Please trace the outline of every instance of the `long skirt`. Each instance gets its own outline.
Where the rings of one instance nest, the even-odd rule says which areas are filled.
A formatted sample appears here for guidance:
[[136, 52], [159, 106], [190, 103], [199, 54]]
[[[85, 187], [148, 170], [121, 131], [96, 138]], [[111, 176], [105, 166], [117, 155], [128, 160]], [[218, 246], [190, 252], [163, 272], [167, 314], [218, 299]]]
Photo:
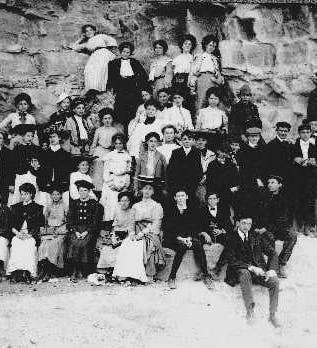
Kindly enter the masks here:
[[23, 240], [20, 239], [15, 236], [12, 240], [10, 255], [7, 268], [7, 274], [9, 275], [16, 270], [20, 270], [29, 271], [32, 277], [35, 277], [37, 272], [37, 250], [35, 241], [33, 237]]
[[103, 183], [102, 191], [101, 200], [100, 198], [100, 203], [104, 208], [104, 221], [109, 221], [114, 219], [114, 215], [117, 207], [118, 205], [118, 199], [119, 191], [115, 191], [111, 189], [108, 185], [104, 184]]
[[39, 261], [47, 259], [51, 263], [57, 267], [61, 269], [64, 267], [65, 245], [65, 235], [59, 235], [51, 234], [49, 235], [45, 235], [41, 237], [41, 243], [38, 250], [38, 255], [39, 255], [38, 259]]
[[83, 239], [78, 239], [75, 233], [74, 233], [70, 235], [68, 245], [67, 259], [69, 262], [77, 264], [78, 263], [89, 263], [92, 259], [93, 254], [92, 256], [93, 251], [91, 246], [92, 238], [91, 234], [89, 234]]
[[103, 175], [104, 163], [101, 159], [108, 153], [111, 151], [108, 149], [103, 148], [102, 146], [98, 146], [94, 151], [93, 156], [97, 156], [98, 158], [93, 161], [91, 168], [91, 172], [92, 182], [94, 186], [96, 191], [102, 191], [103, 179]]
[[204, 107], [204, 106], [206, 95], [207, 90], [212, 87], [219, 87], [219, 85], [213, 81], [213, 75], [208, 73], [202, 73], [197, 79], [197, 86], [196, 91], [197, 95], [196, 104], [196, 109], [197, 113], [198, 113], [200, 109]]
[[133, 241], [129, 238], [124, 239], [120, 247], [119, 248], [114, 269], [113, 276], [120, 277], [127, 277], [139, 280], [143, 282], [147, 282], [147, 278], [144, 265], [144, 257], [143, 259], [144, 251], [144, 244], [143, 240]]
[[84, 73], [85, 79], [85, 90], [87, 91], [93, 89], [100, 91], [106, 91], [108, 75], [109, 51], [106, 49], [99, 49], [92, 53], [85, 67]]
[[0, 237], [0, 261], [3, 261], [5, 266], [6, 266], [8, 258], [9, 252], [8, 245], [9, 243], [7, 239], [1, 236]]

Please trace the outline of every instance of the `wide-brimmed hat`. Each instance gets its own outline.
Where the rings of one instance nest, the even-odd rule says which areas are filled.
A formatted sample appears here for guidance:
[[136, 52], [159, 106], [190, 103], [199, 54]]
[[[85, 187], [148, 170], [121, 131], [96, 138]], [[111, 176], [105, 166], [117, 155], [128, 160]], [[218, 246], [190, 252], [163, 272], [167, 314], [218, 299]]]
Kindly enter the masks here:
[[283, 182], [283, 178], [280, 176], [275, 174], [271, 174], [270, 176], [269, 174], [268, 180], [273, 179], [277, 180], [278, 183], [282, 184]]
[[94, 185], [91, 183], [85, 180], [79, 180], [75, 182], [75, 184], [77, 187], [78, 188], [83, 187], [81, 188], [85, 188], [91, 190], [94, 188]]
[[24, 135], [28, 132], [30, 132], [35, 133], [37, 126], [33, 124], [19, 124], [12, 128], [10, 132], [12, 134], [20, 135], [22, 136]]
[[87, 154], [80, 154], [78, 155], [74, 155], [72, 156], [73, 162], [75, 166], [78, 166], [80, 162], [86, 161], [90, 164], [94, 160], [99, 157], [95, 156], [94, 156]]
[[239, 96], [244, 95], [252, 95], [251, 88], [250, 89], [249, 85], [245, 84], [240, 88], [239, 92]]
[[118, 43], [117, 43], [116, 39], [112, 38], [114, 37], [108, 36], [107, 37], [105, 41], [106, 41], [106, 46], [109, 47], [118, 47]]
[[257, 135], [261, 134], [261, 129], [257, 127], [249, 127], [251, 128], [247, 128], [245, 133], [246, 133], [247, 136], [253, 135]]
[[152, 176], [138, 175], [136, 178], [136, 179], [143, 188], [146, 185], [151, 185], [154, 189], [162, 184], [162, 180], [159, 178], [154, 177]]
[[192, 130], [191, 132], [193, 137], [197, 140], [197, 139], [202, 138], [206, 140], [208, 140], [209, 135], [210, 137], [210, 132], [205, 130]]
[[58, 105], [63, 101], [68, 98], [69, 99], [70, 99], [70, 95], [64, 92], [62, 93], [61, 93], [57, 99], [56, 104], [58, 104]]

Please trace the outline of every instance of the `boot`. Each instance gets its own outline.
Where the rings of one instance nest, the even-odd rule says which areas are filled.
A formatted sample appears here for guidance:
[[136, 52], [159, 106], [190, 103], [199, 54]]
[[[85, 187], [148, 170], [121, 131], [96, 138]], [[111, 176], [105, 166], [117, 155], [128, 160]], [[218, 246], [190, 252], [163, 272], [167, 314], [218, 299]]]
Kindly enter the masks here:
[[274, 328], [278, 328], [282, 326], [281, 325], [277, 318], [276, 317], [275, 313], [271, 313], [268, 320], [273, 326]]
[[168, 285], [171, 290], [173, 290], [177, 288], [175, 279], [171, 279], [171, 277], [168, 281]]

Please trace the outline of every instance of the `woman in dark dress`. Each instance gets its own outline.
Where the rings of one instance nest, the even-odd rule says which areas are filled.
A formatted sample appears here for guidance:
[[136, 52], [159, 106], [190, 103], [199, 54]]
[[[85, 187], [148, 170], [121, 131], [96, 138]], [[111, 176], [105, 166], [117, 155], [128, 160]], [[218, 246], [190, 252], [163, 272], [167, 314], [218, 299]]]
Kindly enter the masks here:
[[5, 145], [6, 135], [5, 133], [0, 131], [0, 193], [2, 204], [6, 205], [8, 201], [9, 191], [9, 187], [13, 192], [14, 188], [14, 164], [13, 160], [12, 151], [8, 149]]
[[114, 108], [116, 117], [116, 121], [123, 124], [126, 132], [129, 122], [134, 118], [138, 105], [142, 104], [141, 92], [146, 84], [147, 79], [147, 75], [144, 69], [138, 60], [131, 58], [134, 50], [134, 45], [128, 42], [124, 42], [119, 45], [119, 50], [121, 57], [109, 62], [108, 69], [109, 69], [108, 82], [107, 88], [110, 89], [116, 94]]
[[67, 227], [69, 232], [68, 239], [68, 245], [67, 260], [69, 264], [71, 272], [71, 281], [76, 282], [78, 278], [82, 278], [84, 270], [88, 265], [92, 263], [93, 257], [93, 249], [96, 242], [97, 234], [103, 215], [103, 207], [95, 200], [89, 198], [89, 194], [93, 186], [90, 182], [84, 180], [80, 180], [75, 183], [78, 188], [80, 198], [74, 201], [70, 208], [68, 219], [68, 225]]

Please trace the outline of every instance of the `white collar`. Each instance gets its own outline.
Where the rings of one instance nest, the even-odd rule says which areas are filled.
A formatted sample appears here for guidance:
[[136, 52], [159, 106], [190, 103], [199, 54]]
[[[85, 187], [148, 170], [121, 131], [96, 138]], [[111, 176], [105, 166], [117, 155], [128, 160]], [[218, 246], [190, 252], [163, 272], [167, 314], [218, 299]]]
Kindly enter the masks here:
[[249, 141], [248, 144], [251, 148], [256, 148], [258, 144], [251, 144]]
[[245, 234], [238, 229], [239, 230], [237, 230], [239, 235], [243, 242], [245, 241], [245, 238], [248, 239], [248, 234], [245, 235]]
[[287, 139], [284, 140], [282, 139], [277, 135], [276, 138], [282, 143], [283, 142], [287, 142]]
[[24, 206], [28, 205], [32, 203], [32, 200], [29, 201], [25, 203], [26, 202], [23, 202], [23, 206]]
[[58, 151], [61, 147], [59, 144], [57, 145], [50, 145], [50, 149], [54, 152]]
[[310, 142], [311, 143], [310, 139], [307, 141], [303, 141], [305, 140], [300, 139], [300, 145], [309, 146]]

